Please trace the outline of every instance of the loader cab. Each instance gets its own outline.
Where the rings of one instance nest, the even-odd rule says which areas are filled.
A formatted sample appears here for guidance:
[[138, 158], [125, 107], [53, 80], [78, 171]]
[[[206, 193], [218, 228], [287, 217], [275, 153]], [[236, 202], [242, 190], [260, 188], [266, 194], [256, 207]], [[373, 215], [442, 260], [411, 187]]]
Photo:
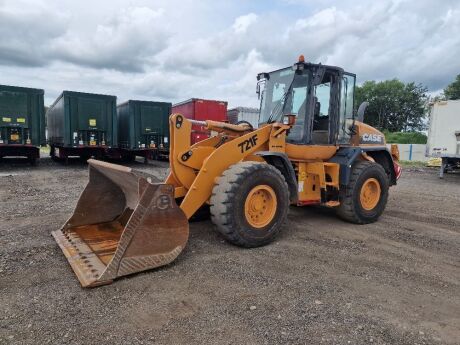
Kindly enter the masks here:
[[259, 125], [274, 122], [282, 122], [284, 115], [296, 115], [296, 122], [288, 134], [287, 141], [294, 144], [305, 145], [345, 145], [350, 143], [354, 118], [353, 110], [354, 104], [355, 75], [345, 72], [342, 68], [318, 64], [306, 63], [300, 57], [299, 62], [290, 67], [267, 73], [258, 74], [258, 84], [257, 88], [261, 101]]

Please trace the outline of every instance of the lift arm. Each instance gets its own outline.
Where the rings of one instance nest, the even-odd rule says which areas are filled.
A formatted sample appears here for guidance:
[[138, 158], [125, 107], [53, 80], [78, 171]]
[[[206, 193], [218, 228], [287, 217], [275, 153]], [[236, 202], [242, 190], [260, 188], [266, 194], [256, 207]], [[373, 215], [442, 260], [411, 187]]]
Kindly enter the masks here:
[[175, 185], [175, 198], [183, 197], [180, 207], [189, 219], [210, 197], [215, 180], [219, 176], [232, 165], [241, 161], [250, 159], [256, 152], [270, 150], [270, 143], [276, 144], [277, 149], [284, 148], [285, 138], [285, 133], [289, 126], [278, 123], [267, 125], [255, 130], [251, 130], [246, 126], [242, 126], [212, 121], [206, 121], [199, 124], [206, 125], [207, 129], [219, 132], [217, 135], [191, 146], [190, 137], [193, 122], [179, 114], [175, 114], [170, 117], [170, 134], [171, 138], [170, 157], [171, 172], [165, 183]]

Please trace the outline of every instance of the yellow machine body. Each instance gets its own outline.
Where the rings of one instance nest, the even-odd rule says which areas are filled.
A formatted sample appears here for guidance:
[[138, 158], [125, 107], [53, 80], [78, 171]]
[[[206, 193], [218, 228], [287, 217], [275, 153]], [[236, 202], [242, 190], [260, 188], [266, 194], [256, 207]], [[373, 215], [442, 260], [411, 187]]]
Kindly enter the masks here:
[[[197, 123], [178, 113], [170, 116], [170, 172], [164, 183], [154, 183], [136, 174], [130, 168], [89, 159], [89, 181], [78, 202], [73, 214], [62, 228], [52, 233], [83, 286], [88, 287], [111, 283], [115, 278], [168, 264], [174, 260], [186, 246], [189, 229], [188, 220], [201, 208], [211, 204], [212, 220], [227, 240], [238, 245], [249, 247], [267, 244], [274, 238], [286, 216], [289, 204], [299, 206], [317, 204], [340, 209], [346, 219], [361, 224], [366, 222], [355, 217], [353, 206], [370, 215], [377, 206], [381, 209], [369, 222], [376, 220], [385, 207], [387, 186], [395, 184], [400, 172], [395, 162], [400, 158], [396, 146], [386, 150], [383, 133], [355, 119], [346, 124], [352, 133], [348, 144], [297, 144], [286, 138], [295, 126], [295, 116], [290, 115], [271, 122], [272, 116], [256, 130], [248, 124], [232, 124], [202, 120], [199, 124], [216, 135], [191, 146], [192, 125]], [[248, 184], [245, 190], [237, 190], [238, 185]], [[358, 161], [359, 169], [352, 170]], [[358, 186], [352, 191], [348, 185]], [[355, 198], [360, 205], [353, 205]], [[251, 237], [244, 238], [244, 231]], [[235, 202], [233, 209], [227, 206]], [[347, 200], [344, 208], [342, 200]]]

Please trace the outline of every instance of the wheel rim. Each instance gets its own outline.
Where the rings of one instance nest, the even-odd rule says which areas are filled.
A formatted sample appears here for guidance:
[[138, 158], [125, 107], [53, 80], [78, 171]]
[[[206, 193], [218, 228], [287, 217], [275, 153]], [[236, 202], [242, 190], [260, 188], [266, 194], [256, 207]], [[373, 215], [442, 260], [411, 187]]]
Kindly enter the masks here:
[[276, 195], [274, 191], [270, 186], [266, 185], [258, 185], [251, 190], [246, 198], [244, 207], [245, 211], [245, 216], [247, 221], [252, 227], [257, 228], [262, 228], [269, 224], [273, 219], [275, 215], [277, 207], [277, 200]]
[[364, 183], [361, 188], [360, 197], [360, 201], [362, 208], [366, 210], [370, 210], [374, 209], [377, 205], [380, 199], [381, 193], [381, 189], [380, 184], [377, 179], [373, 178], [368, 178]]

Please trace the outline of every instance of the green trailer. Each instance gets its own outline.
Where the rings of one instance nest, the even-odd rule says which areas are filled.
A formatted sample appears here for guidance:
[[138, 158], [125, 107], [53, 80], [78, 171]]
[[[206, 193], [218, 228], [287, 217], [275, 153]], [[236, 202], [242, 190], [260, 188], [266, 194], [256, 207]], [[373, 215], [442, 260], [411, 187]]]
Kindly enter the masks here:
[[50, 146], [50, 154], [53, 159], [63, 159], [67, 160], [69, 156], [77, 156], [85, 160], [91, 157], [102, 158], [106, 155], [107, 151], [117, 146], [117, 137], [118, 129], [116, 107], [116, 96], [105, 95], [68, 91], [63, 91], [46, 113], [48, 130], [48, 142]]
[[137, 156], [154, 159], [162, 157], [167, 158], [169, 154], [169, 117], [171, 113], [172, 103], [162, 102], [130, 100], [117, 106], [118, 118], [118, 145], [121, 151], [121, 155], [127, 158], [133, 159]]
[[45, 130], [44, 101], [44, 90], [40, 89], [29, 88], [13, 86], [0, 85], [0, 159], [9, 156], [21, 156], [26, 157], [33, 165], [39, 157], [39, 146], [46, 145]]

